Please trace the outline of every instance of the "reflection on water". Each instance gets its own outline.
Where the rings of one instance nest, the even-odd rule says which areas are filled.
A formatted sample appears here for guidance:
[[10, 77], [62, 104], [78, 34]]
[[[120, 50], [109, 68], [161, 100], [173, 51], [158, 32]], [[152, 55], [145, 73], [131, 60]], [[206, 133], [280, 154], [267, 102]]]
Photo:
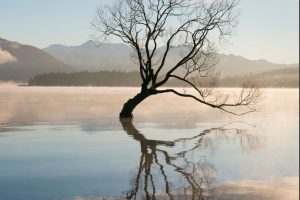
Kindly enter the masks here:
[[[191, 160], [190, 155], [205, 149], [213, 149], [217, 148], [215, 138], [211, 138], [210, 135], [215, 135], [219, 139], [230, 140], [232, 135], [238, 139], [243, 149], [248, 148], [253, 149], [260, 146], [260, 141], [258, 137], [247, 132], [247, 130], [226, 128], [226, 126], [208, 129], [193, 137], [181, 138], [172, 141], [150, 140], [148, 139], [135, 128], [131, 120], [121, 120], [122, 127], [127, 134], [140, 143], [141, 152], [139, 164], [136, 175], [132, 182], [132, 188], [126, 194], [126, 199], [209, 199], [213, 198], [212, 186], [215, 181], [216, 170], [213, 164], [208, 161], [205, 157], [201, 156]], [[186, 183], [184, 187], [178, 187], [176, 183], [172, 183], [166, 172], [166, 165], [170, 166], [173, 170], [177, 172]], [[160, 148], [164, 146], [169, 148], [182, 143], [190, 142], [193, 141], [193, 144], [187, 150], [181, 150], [174, 155], [170, 155], [169, 151]], [[162, 187], [155, 181], [161, 180], [164, 182]], [[158, 168], [158, 173], [154, 172], [155, 168]], [[157, 179], [155, 175], [162, 177]]]
[[259, 106], [261, 111], [241, 117], [232, 116], [172, 95], [156, 96], [146, 101], [136, 109], [134, 123], [127, 121], [119, 121], [118, 114], [123, 102], [133, 95], [139, 89], [129, 88], [54, 88], [0, 88], [0, 199], [104, 199], [184, 199], [288, 199], [293, 200], [298, 198], [299, 142], [299, 103], [298, 90], [269, 89], [266, 91], [267, 99]]

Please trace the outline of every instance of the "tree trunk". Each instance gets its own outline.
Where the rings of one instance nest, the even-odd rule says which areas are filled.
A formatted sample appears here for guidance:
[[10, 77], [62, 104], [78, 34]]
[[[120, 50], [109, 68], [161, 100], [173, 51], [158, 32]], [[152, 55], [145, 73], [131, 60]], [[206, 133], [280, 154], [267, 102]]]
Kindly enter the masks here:
[[130, 99], [124, 104], [119, 116], [121, 118], [133, 118], [133, 111], [137, 105], [143, 101], [144, 100], [151, 95], [149, 91], [145, 90], [143, 90], [135, 96], [131, 99]]

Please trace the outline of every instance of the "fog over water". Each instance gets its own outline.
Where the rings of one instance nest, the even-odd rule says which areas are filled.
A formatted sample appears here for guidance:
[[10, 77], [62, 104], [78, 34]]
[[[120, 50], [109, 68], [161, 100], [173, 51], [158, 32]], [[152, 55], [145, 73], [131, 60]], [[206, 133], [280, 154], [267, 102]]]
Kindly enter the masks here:
[[[136, 108], [133, 122], [119, 121], [118, 115], [124, 102], [136, 94], [139, 88], [53, 87], [17, 87], [1, 85], [0, 93], [0, 197], [8, 199], [96, 199], [102, 197], [113, 198], [131, 196], [137, 199], [152, 197], [156, 199], [191, 199], [195, 197], [205, 199], [298, 199], [299, 190], [299, 152], [299, 89], [265, 89], [265, 100], [258, 105], [258, 111], [241, 117], [230, 115], [189, 100], [172, 95], [159, 95], [151, 97]], [[220, 89], [232, 93], [239, 89]]]

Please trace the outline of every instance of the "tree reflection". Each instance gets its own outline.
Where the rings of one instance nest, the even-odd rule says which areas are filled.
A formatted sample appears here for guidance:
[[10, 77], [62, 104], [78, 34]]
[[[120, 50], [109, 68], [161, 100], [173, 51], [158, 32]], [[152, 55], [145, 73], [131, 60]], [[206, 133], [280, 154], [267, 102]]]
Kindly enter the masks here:
[[[147, 139], [142, 133], [137, 130], [130, 119], [122, 119], [121, 123], [124, 130], [127, 134], [140, 143], [141, 153], [139, 164], [137, 168], [137, 172], [132, 181], [132, 188], [126, 192], [125, 198], [128, 199], [187, 199], [210, 199], [213, 194], [213, 183], [215, 183], [215, 178], [216, 170], [211, 162], [204, 156], [197, 157], [196, 161], [187, 155], [192, 154], [200, 150], [210, 150], [214, 151], [219, 145], [221, 141], [238, 140], [243, 149], [253, 149], [259, 147], [261, 143], [259, 138], [245, 130], [234, 128], [227, 128], [228, 124], [217, 128], [206, 129], [197, 135], [192, 137], [180, 138], [172, 141], [154, 140]], [[180, 187], [175, 187], [171, 180], [173, 177], [168, 174], [169, 170], [165, 168], [171, 168], [178, 174], [185, 184]], [[192, 142], [192, 147], [175, 153], [170, 151], [177, 145], [186, 143], [187, 142]]]

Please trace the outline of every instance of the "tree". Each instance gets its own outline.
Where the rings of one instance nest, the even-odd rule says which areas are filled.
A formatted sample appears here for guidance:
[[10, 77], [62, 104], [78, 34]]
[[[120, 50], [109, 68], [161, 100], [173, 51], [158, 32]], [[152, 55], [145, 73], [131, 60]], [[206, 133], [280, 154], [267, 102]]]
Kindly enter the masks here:
[[[215, 91], [217, 81], [214, 75], [214, 66], [216, 62], [215, 45], [213, 41], [217, 40], [221, 41], [231, 34], [233, 29], [237, 23], [237, 15], [236, 8], [239, 3], [235, 0], [117, 0], [112, 5], [108, 5], [98, 8], [93, 26], [97, 34], [94, 36], [99, 40], [119, 39], [133, 48], [135, 61], [139, 68], [141, 80], [141, 91], [135, 96], [127, 101], [124, 105], [120, 113], [120, 118], [133, 118], [132, 114], [137, 105], [150, 96], [165, 93], [172, 93], [185, 98], [191, 98], [201, 103], [217, 109], [235, 114], [244, 114], [256, 110], [251, 106], [255, 104], [261, 99], [261, 91], [256, 85], [251, 83], [245, 84], [239, 96], [233, 99], [228, 95], [221, 95]], [[174, 89], [165, 89], [166, 85], [171, 80], [175, 80], [183, 82], [189, 87], [193, 88], [195, 92], [191, 93], [184, 92]], [[170, 66], [167, 65], [168, 60], [173, 59], [171, 55], [173, 49], [180, 49], [180, 54], [179, 59]], [[233, 112], [230, 108], [243, 106], [248, 109], [240, 113]]]

